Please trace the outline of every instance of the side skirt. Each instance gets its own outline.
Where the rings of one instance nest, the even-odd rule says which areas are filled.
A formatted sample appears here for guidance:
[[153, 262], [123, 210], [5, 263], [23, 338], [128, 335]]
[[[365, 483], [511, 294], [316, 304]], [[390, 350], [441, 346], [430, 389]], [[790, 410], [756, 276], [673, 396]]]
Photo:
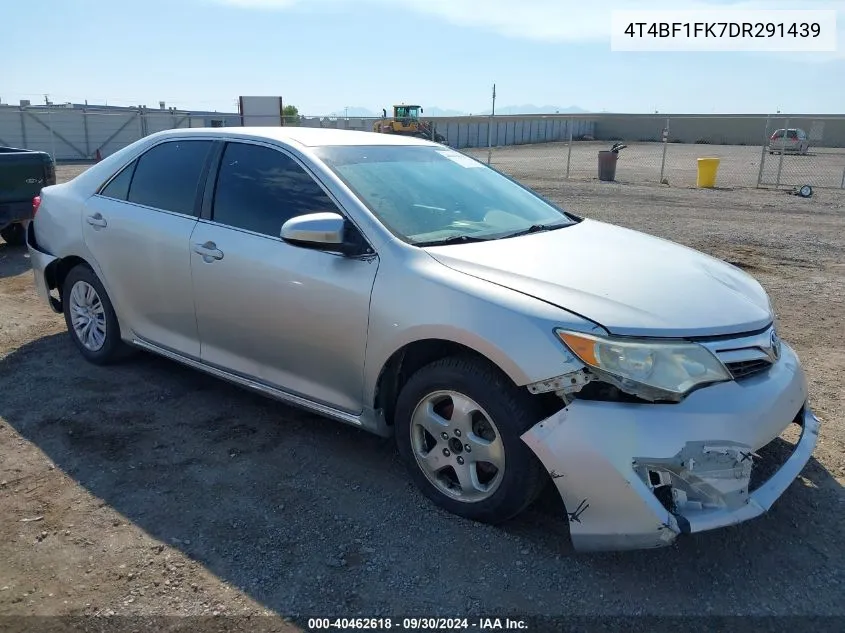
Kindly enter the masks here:
[[373, 433], [382, 436], [391, 435], [379, 412], [367, 409], [360, 415], [352, 414], [321, 403], [316, 402], [263, 383], [225, 370], [182, 355], [134, 336], [130, 342], [137, 347], [193, 368], [282, 402]]

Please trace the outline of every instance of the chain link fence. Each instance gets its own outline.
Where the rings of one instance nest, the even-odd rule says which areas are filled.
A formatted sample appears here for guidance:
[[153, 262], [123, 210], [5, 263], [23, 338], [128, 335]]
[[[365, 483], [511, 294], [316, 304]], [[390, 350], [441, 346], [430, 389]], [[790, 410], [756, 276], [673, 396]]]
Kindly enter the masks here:
[[701, 117], [643, 117], [615, 115], [610, 117], [595, 116], [594, 134], [576, 135], [571, 140], [479, 149], [461, 148], [467, 153], [520, 180], [548, 186], [561, 179], [598, 180], [598, 152], [621, 142], [625, 147], [619, 151], [615, 180], [622, 183], [665, 184], [680, 187], [697, 187], [698, 158], [719, 158], [716, 188], [791, 187], [809, 184], [814, 187], [845, 188], [845, 117]]
[[[722, 188], [818, 186], [845, 189], [845, 116], [663, 115], [581, 114], [575, 115], [475, 116], [423, 119], [418, 134], [460, 150], [532, 186], [551, 186], [563, 180], [585, 181], [598, 179], [598, 152], [621, 142], [625, 147], [618, 153], [615, 180], [622, 183], [668, 184], [674, 187], [696, 187], [699, 158], [719, 158], [716, 186]], [[0, 145], [48, 151], [57, 161], [90, 161], [100, 159], [145, 136], [168, 128], [240, 127], [242, 118], [236, 113], [200, 112], [138, 108], [99, 109], [34, 106], [0, 106]], [[271, 117], [258, 124], [373, 131], [380, 117], [301, 116]]]

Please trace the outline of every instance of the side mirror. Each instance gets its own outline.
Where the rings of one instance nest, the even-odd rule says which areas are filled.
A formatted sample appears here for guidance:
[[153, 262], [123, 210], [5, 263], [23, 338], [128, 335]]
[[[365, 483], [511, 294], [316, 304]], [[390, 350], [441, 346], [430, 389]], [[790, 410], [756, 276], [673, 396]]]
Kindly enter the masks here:
[[424, 113], [424, 109], [422, 108], [420, 108], [420, 112], [421, 114]]
[[323, 250], [338, 252], [348, 256], [363, 254], [366, 250], [366, 245], [362, 240], [355, 241], [347, 240], [348, 226], [347, 222], [340, 214], [332, 212], [319, 212], [293, 217], [286, 221], [282, 226], [280, 235], [282, 239], [295, 245]]

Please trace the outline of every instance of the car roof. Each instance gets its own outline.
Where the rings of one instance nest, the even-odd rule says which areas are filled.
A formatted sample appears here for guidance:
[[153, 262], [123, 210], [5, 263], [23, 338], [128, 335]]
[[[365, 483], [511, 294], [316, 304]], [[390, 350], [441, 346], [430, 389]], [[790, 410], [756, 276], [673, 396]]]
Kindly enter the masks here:
[[154, 133], [112, 154], [63, 185], [91, 194], [109, 177], [125, 163], [125, 157], [136, 152], [136, 144], [143, 143], [144, 151], [157, 141], [171, 138], [175, 139], [196, 136], [203, 138], [270, 140], [293, 146], [312, 147], [345, 145], [346, 146], [420, 146], [443, 147], [428, 140], [406, 136], [350, 130], [298, 127], [240, 127], [210, 128], [177, 128]]
[[359, 145], [406, 145], [437, 145], [429, 140], [414, 137], [361, 131], [303, 127], [231, 127], [227, 128], [185, 128], [169, 130], [155, 134], [160, 137], [189, 135], [216, 136], [223, 138], [247, 138], [272, 140], [312, 147], [346, 145], [352, 146]]

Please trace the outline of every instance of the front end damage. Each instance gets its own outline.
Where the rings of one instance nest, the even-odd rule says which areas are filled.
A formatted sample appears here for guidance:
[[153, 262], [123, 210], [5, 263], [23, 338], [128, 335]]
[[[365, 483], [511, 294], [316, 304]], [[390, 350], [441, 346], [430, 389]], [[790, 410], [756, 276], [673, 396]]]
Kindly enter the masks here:
[[[676, 404], [578, 398], [578, 385], [583, 379], [556, 381], [566, 404], [562, 409], [532, 427], [522, 437], [548, 470], [566, 506], [574, 548], [584, 551], [654, 548], [671, 544], [679, 534], [698, 532], [739, 523], [763, 514], [798, 476], [815, 448], [819, 423], [808, 406], [806, 380], [795, 353], [784, 344], [782, 357], [763, 374], [698, 389]], [[760, 452], [794, 422], [800, 427], [800, 436], [789, 456], [765, 481], [757, 481], [762, 466]], [[532, 390], [547, 391], [542, 384]]]

